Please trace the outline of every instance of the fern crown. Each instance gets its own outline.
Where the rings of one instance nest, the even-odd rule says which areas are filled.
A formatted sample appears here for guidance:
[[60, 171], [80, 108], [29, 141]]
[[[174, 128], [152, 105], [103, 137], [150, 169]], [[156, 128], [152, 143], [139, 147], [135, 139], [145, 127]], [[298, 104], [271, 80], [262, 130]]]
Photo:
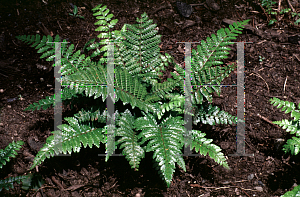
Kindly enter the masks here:
[[[31, 169], [45, 160], [59, 153], [66, 153], [79, 152], [82, 147], [100, 146], [100, 143], [106, 144], [106, 162], [118, 146], [133, 169], [138, 170], [141, 159], [145, 157], [145, 152], [153, 152], [154, 163], [165, 182], [170, 186], [176, 162], [182, 169], [186, 170], [181, 151], [182, 147], [188, 147], [203, 155], [208, 155], [219, 164], [230, 169], [220, 148], [212, 143], [211, 139], [205, 138], [205, 133], [198, 130], [191, 130], [191, 140], [187, 142], [184, 139], [185, 129], [182, 115], [188, 114], [193, 116], [193, 123], [213, 124], [236, 124], [237, 118], [209, 104], [205, 100], [212, 102], [212, 95], [215, 91], [219, 96], [221, 91], [220, 87], [197, 86], [203, 84], [219, 84], [236, 68], [234, 64], [222, 67], [222, 59], [227, 58], [229, 48], [228, 47], [241, 31], [248, 21], [238, 22], [224, 29], [220, 30], [198, 46], [196, 50], [192, 50], [192, 90], [191, 94], [192, 112], [184, 109], [185, 98], [184, 94], [185, 70], [179, 66], [169, 54], [161, 54], [159, 46], [161, 36], [157, 35], [156, 26], [148, 17], [146, 13], [142, 14], [135, 25], [125, 24], [121, 30], [112, 30], [119, 20], [113, 18], [106, 6], [99, 5], [93, 9], [97, 22], [100, 41], [93, 39], [89, 40], [84, 47], [83, 51], [89, 51], [91, 55], [84, 54], [79, 50], [74, 52], [74, 45], [62, 44], [61, 53], [62, 54], [60, 71], [63, 85], [61, 100], [66, 104], [75, 102], [87, 97], [94, 97], [94, 102], [86, 109], [82, 109], [72, 117], [64, 118], [68, 123], [59, 126], [59, 132], [54, 131], [52, 136], [48, 137], [43, 147], [36, 156]], [[47, 61], [53, 61], [55, 56], [54, 44], [49, 42], [60, 42], [58, 34], [54, 39], [50, 36], [45, 36], [33, 35], [16, 37], [37, 49]], [[53, 95], [28, 106], [25, 110], [46, 109], [56, 103]], [[114, 114], [116, 125], [104, 125], [108, 119], [113, 117], [105, 108], [105, 99], [112, 99], [117, 110]], [[110, 42], [114, 40], [113, 51], [114, 76], [109, 77], [107, 72], [110, 62]], [[162, 82], [162, 73], [168, 65], [174, 67], [177, 73], [171, 73], [172, 77]], [[108, 93], [107, 81], [112, 79], [114, 78], [114, 96]], [[94, 57], [101, 57], [98, 62], [92, 61]], [[116, 144], [111, 143], [116, 137]], [[126, 109], [124, 105], [132, 107]]]

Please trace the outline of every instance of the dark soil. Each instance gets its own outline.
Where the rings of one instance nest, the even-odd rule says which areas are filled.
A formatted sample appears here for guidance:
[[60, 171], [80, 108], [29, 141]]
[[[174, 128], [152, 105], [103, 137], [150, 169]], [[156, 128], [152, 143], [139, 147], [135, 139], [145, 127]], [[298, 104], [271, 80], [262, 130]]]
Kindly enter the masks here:
[[[23, 140], [25, 143], [17, 156], [10, 161], [0, 172], [1, 179], [11, 176], [19, 176], [27, 173], [34, 157], [54, 128], [53, 108], [31, 112], [23, 110], [30, 104], [54, 94], [54, 69], [51, 69], [52, 62], [47, 62], [32, 48], [16, 39], [17, 35], [55, 35], [59, 35], [76, 46], [76, 50], [81, 49], [88, 40], [99, 35], [94, 30], [96, 21], [91, 10], [95, 6], [101, 3], [107, 6], [119, 21], [116, 28], [120, 29], [124, 23], [136, 23], [135, 19], [145, 12], [159, 26], [159, 33], [162, 37], [161, 50], [174, 56], [178, 63], [184, 63], [183, 44], [176, 43], [181, 41], [201, 41], [219, 29], [228, 27], [225, 19], [239, 21], [250, 19], [249, 27], [238, 37], [237, 41], [254, 42], [250, 44], [245, 44], [245, 89], [246, 153], [254, 154], [254, 157], [239, 157], [227, 156], [236, 153], [236, 126], [224, 125], [209, 126], [199, 125], [195, 128], [207, 133], [207, 137], [223, 149], [223, 153], [228, 157], [229, 171], [218, 165], [207, 156], [196, 156], [185, 157], [187, 173], [177, 167], [170, 189], [166, 186], [152, 166], [152, 155], [148, 153], [141, 163], [139, 172], [132, 170], [124, 157], [111, 157], [107, 163], [97, 154], [104, 153], [104, 148], [83, 148], [80, 153], [67, 156], [48, 159], [31, 172], [38, 170], [46, 182], [39, 191], [23, 191], [20, 185], [14, 183], [14, 189], [1, 191], [0, 196], [149, 196], [251, 196], [280, 196], [299, 183], [299, 157], [283, 153], [281, 144], [275, 143], [280, 139], [288, 140], [291, 135], [267, 121], [290, 119], [290, 114], [285, 114], [270, 104], [269, 99], [275, 97], [298, 104], [300, 100], [299, 82], [300, 66], [299, 26], [290, 25], [291, 19], [286, 17], [274, 26], [268, 26], [267, 18], [260, 6], [254, 1], [230, 1], [226, 0], [216, 1], [220, 6], [220, 11], [212, 11], [209, 6], [195, 6], [194, 11], [189, 18], [185, 18], [178, 13], [175, 1], [127, 1], [123, 0], [103, 1], [93, 1], [21, 0], [1, 2], [0, 23], [0, 97], [1, 101], [0, 132], [0, 150], [13, 141]], [[223, 87], [220, 98], [215, 94], [213, 104], [235, 116], [236, 87]], [[70, 16], [72, 8], [69, 2], [79, 7], [79, 14], [85, 17], [84, 20]], [[232, 45], [229, 57], [223, 63], [236, 62], [236, 45]], [[234, 73], [222, 83], [232, 85], [236, 78]], [[184, 1], [191, 4], [202, 3], [194, 1]], [[299, 13], [299, 8], [294, 3], [294, 7]], [[284, 7], [289, 6], [282, 1]], [[174, 69], [168, 68], [168, 73]], [[65, 108], [63, 116], [67, 114]]]

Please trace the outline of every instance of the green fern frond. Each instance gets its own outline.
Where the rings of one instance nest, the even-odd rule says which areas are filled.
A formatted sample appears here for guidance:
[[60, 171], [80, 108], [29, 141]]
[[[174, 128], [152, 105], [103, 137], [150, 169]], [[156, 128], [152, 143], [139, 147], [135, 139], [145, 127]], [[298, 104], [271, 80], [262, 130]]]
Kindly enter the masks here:
[[[115, 102], [117, 102], [120, 98], [124, 104], [130, 103], [133, 109], [136, 106], [145, 111], [157, 111], [149, 102], [144, 100], [148, 93], [145, 86], [139, 82], [136, 78], [129, 74], [125, 69], [122, 73], [120, 69], [116, 69], [115, 78], [115, 89], [116, 93]], [[104, 86], [93, 86], [88, 84], [106, 84], [107, 77], [106, 76], [107, 72], [103, 66], [97, 66], [99, 67], [94, 67], [86, 69], [65, 77], [63, 83], [69, 85], [71, 89], [78, 93], [82, 94], [84, 90], [88, 97], [94, 96], [95, 99], [102, 96], [103, 102], [107, 99], [107, 88]]]
[[166, 111], [170, 111], [171, 109], [178, 108], [182, 109], [184, 105], [185, 101], [185, 97], [181, 95], [177, 95], [172, 98], [171, 99], [169, 103], [164, 103], [161, 108], [162, 109], [162, 113], [164, 113]]
[[96, 19], [101, 19], [94, 24], [97, 25], [101, 25], [94, 31], [108, 32], [110, 33], [102, 33], [98, 35], [98, 38], [112, 38], [112, 34], [113, 36], [114, 34], [120, 36], [120, 31], [116, 31], [110, 32], [109, 29], [111, 29], [115, 26], [118, 21], [118, 19], [111, 20], [113, 16], [113, 14], [107, 14], [109, 13], [109, 9], [105, 9], [108, 7], [106, 5], [102, 7], [102, 4], [99, 5], [92, 9], [93, 12], [96, 12], [92, 15], [97, 16]]
[[[291, 102], [285, 101], [281, 101], [280, 99], [273, 97], [275, 98], [273, 98], [269, 100], [272, 105], [273, 103], [273, 106], [277, 106], [277, 110], [278, 109], [282, 107], [281, 111], [285, 111], [285, 113], [290, 113], [291, 111], [291, 117], [294, 117], [294, 120], [288, 120], [274, 121], [273, 123], [278, 125], [280, 126], [288, 132], [289, 132], [292, 134], [296, 134], [296, 136], [300, 136], [300, 119], [299, 121], [300, 115], [300, 111], [296, 109], [295, 104]], [[300, 106], [299, 104], [299, 108], [300, 110]]]
[[237, 124], [237, 117], [233, 116], [227, 112], [220, 110], [217, 106], [213, 106], [210, 104], [206, 104], [206, 103], [197, 108], [194, 117], [193, 123], [197, 125], [200, 122], [204, 124], [214, 125], [217, 124]]
[[190, 145], [190, 149], [193, 150], [194, 147], [195, 149], [195, 151], [198, 152], [203, 155], [206, 156], [207, 154], [219, 164], [228, 169], [230, 169], [226, 161], [226, 159], [221, 151], [221, 148], [211, 143], [214, 140], [205, 138], [205, 136], [206, 134], [196, 130], [192, 130], [191, 132], [193, 139], [191, 144], [187, 144], [185, 145], [188, 146]]
[[[226, 67], [222, 67], [218, 66], [211, 68], [206, 68], [201, 70], [200, 72], [194, 69], [192, 63], [191, 67], [192, 65], [191, 78], [192, 76], [191, 85], [193, 86], [193, 90], [191, 94], [192, 98], [192, 103], [195, 104], [202, 104], [204, 100], [204, 96], [211, 104], [213, 98], [212, 97], [213, 92], [216, 92], [219, 96], [221, 92], [221, 87], [219, 86], [213, 86], [214, 85], [220, 85], [223, 80], [230, 75], [230, 73], [234, 70], [236, 66], [235, 64], [227, 65]], [[182, 68], [177, 64], [176, 63], [175, 68], [176, 70], [180, 76], [178, 76], [174, 73], [171, 73], [174, 79], [177, 83], [178, 84], [180, 84], [180, 88], [182, 95], [184, 92], [184, 88], [185, 70]], [[207, 86], [210, 84], [212, 84], [212, 86]], [[207, 83], [202, 83], [205, 81]], [[204, 85], [206, 86], [201, 86]]]
[[107, 96], [107, 92], [106, 87], [102, 86], [107, 84], [107, 76], [106, 78], [107, 70], [102, 66], [93, 66], [77, 72], [71, 75], [66, 76], [62, 79], [63, 83], [64, 84], [70, 86], [70, 89], [74, 89], [76, 93], [83, 93], [84, 90], [87, 96], [91, 97], [93, 94], [95, 99], [101, 96], [103, 96], [103, 101], [105, 100]]
[[[95, 63], [91, 62], [90, 57], [87, 57], [87, 59], [83, 53], [82, 55], [80, 50], [76, 51], [78, 52], [73, 53], [69, 50], [64, 53], [62, 51], [61, 65], [60, 72], [62, 76], [65, 75], [69, 75], [74, 73], [87, 67], [89, 67], [95, 65]], [[72, 44], [70, 47], [75, 45]], [[63, 46], [62, 49], [63, 51]]]
[[273, 123], [278, 125], [282, 127], [284, 129], [286, 129], [286, 131], [292, 133], [290, 134], [295, 134], [296, 132], [296, 136], [300, 136], [300, 128], [299, 121], [297, 122], [298, 121], [289, 120], [285, 119], [285, 120], [278, 121], [274, 121]]
[[300, 195], [300, 185], [299, 185], [295, 187], [294, 187], [292, 191], [289, 191], [285, 193], [286, 194], [279, 196], [282, 197], [299, 197]]
[[[122, 43], [122, 47], [119, 49], [124, 63], [125, 61], [125, 67], [131, 75], [136, 75], [141, 78], [144, 82], [151, 83], [156, 83], [154, 78], [158, 78], [159, 72], [159, 71], [163, 70], [163, 65], [162, 60], [160, 56], [160, 49], [158, 45], [161, 41], [161, 36], [157, 35], [156, 24], [152, 24], [154, 21], [149, 19], [146, 13], [141, 15], [141, 19], [137, 18], [138, 24], [134, 25], [126, 24], [127, 32], [121, 32], [123, 38]], [[152, 75], [146, 74], [148, 73], [152, 73]]]
[[[205, 68], [200, 71], [200, 74], [198, 71], [194, 71], [191, 73], [192, 77], [192, 79], [196, 80], [192, 80], [192, 84], [195, 90], [193, 94], [193, 102], [199, 104], [201, 104], [203, 99], [202, 95], [210, 102], [212, 102], [212, 98], [211, 93], [216, 92], [220, 97], [221, 87], [219, 86], [203, 86], [205, 87], [198, 86], [197, 88], [197, 85], [202, 85], [207, 84], [205, 85], [211, 84], [216, 85], [220, 85], [223, 80], [230, 75], [230, 73], [234, 70], [236, 66], [235, 64], [231, 64], [224, 67], [217, 66], [212, 68]], [[198, 95], [200, 96], [195, 96]]]
[[[42, 53], [41, 59], [45, 57], [52, 57], [47, 61], [52, 61], [54, 57], [55, 53], [55, 47], [54, 43], [49, 43], [52, 42], [56, 42], [60, 42], [60, 39], [58, 35], [56, 35], [55, 39], [53, 40], [53, 39], [50, 35], [46, 36], [43, 36], [42, 41], [39, 34], [35, 35], [31, 35], [25, 36], [27, 35], [16, 36], [16, 38], [28, 44], [32, 44], [31, 47], [36, 47], [34, 48], [39, 50], [38, 51], [37, 53]], [[66, 42], [66, 40], [63, 41]]]
[[[37, 103], [30, 104], [24, 111], [30, 110], [34, 111], [35, 110], [40, 110], [41, 108], [45, 110], [49, 108], [52, 104], [53, 108], [55, 105], [55, 95], [50, 96], [46, 97], [46, 99], [42, 99]], [[76, 92], [73, 90], [68, 88], [64, 88], [61, 93], [61, 99], [62, 101], [77, 97]]]
[[0, 168], [1, 168], [5, 165], [7, 164], [5, 163], [10, 161], [9, 157], [11, 157], [16, 158], [14, 157], [18, 154], [17, 153], [16, 151], [20, 150], [21, 146], [25, 143], [22, 141], [13, 142], [15, 141], [12, 142], [7, 146], [6, 147], [3, 151], [3, 149], [0, 150]]
[[41, 108], [45, 110], [51, 106], [52, 105], [54, 106], [55, 101], [54, 96], [54, 95], [51, 97], [49, 96], [44, 99], [39, 100], [38, 103], [34, 103], [29, 105], [25, 110], [24, 108], [24, 111], [28, 110], [32, 110], [32, 111], [36, 110], [40, 110]]
[[139, 130], [143, 130], [138, 136], [138, 138], [142, 138], [141, 144], [148, 141], [147, 145], [145, 148], [145, 152], [154, 152], [153, 156], [158, 163], [159, 161], [160, 169], [169, 188], [171, 182], [175, 167], [175, 161], [182, 168], [185, 170], [185, 164], [183, 159], [181, 149], [184, 145], [183, 140], [183, 133], [185, 130], [183, 126], [184, 122], [180, 117], [169, 117], [164, 119], [159, 125], [153, 115], [142, 112], [145, 116], [138, 118], [135, 122], [135, 127]]
[[[174, 95], [176, 96], [172, 96], [170, 101], [166, 103], [159, 103], [160, 110], [157, 115], [159, 120], [165, 112], [170, 111], [175, 111], [179, 113], [180, 114], [184, 114], [182, 113], [188, 114], [192, 116], [194, 116], [194, 114], [187, 112], [184, 110], [185, 98], [184, 96], [180, 95]], [[170, 96], [169, 94], [168, 96]]]
[[300, 139], [298, 138], [300, 135], [300, 108], [300, 102], [298, 105], [298, 111], [296, 108], [294, 103], [286, 101], [282, 101], [275, 97], [269, 100], [269, 102], [275, 106], [277, 106], [278, 109], [282, 107], [281, 111], [285, 111], [285, 113], [291, 113], [291, 117], [294, 117], [294, 120], [287, 120], [287, 119], [279, 121], [273, 121], [273, 123], [279, 125], [288, 132], [292, 134], [296, 134], [296, 137], [292, 137], [292, 139], [287, 140], [287, 143], [285, 144], [283, 149], [286, 154], [290, 150], [292, 154], [296, 155], [299, 153], [300, 143]]
[[[84, 49], [90, 50], [94, 50], [91, 56], [91, 57], [95, 57], [100, 55], [103, 54], [103, 57], [107, 57], [108, 43], [107, 43], [110, 39], [114, 39], [116, 43], [117, 42], [121, 41], [121, 32], [127, 31], [126, 30], [126, 26], [125, 24], [121, 30], [122, 31], [117, 30], [111, 31], [112, 28], [117, 24], [118, 20], [119, 19], [113, 19], [112, 21], [113, 14], [107, 14], [109, 13], [109, 9], [107, 9], [107, 6], [102, 6], [102, 4], [101, 4], [92, 9], [93, 13], [94, 12], [93, 16], [98, 16], [95, 18], [100, 20], [95, 23], [95, 25], [99, 25], [99, 27], [94, 31], [98, 31], [102, 32], [97, 37], [101, 39], [100, 42], [96, 42], [94, 38], [88, 41], [84, 47]], [[98, 63], [107, 63], [107, 58], [101, 58]]]
[[[229, 26], [229, 28], [221, 29], [217, 32], [217, 36], [212, 33], [212, 36], [207, 38], [206, 42], [202, 40], [200, 45], [197, 46], [197, 51], [193, 49], [191, 59], [192, 65], [191, 63], [192, 70], [191, 74], [192, 80], [191, 82], [193, 86], [192, 103], [202, 104], [203, 100], [203, 95], [211, 104], [212, 98], [211, 93], [216, 92], [219, 96], [221, 91], [220, 87], [214, 86], [211, 87], [207, 86], [201, 87], [201, 85], [220, 85], [223, 80], [233, 71], [236, 65], [232, 64], [225, 67], [212, 67], [212, 66], [224, 64], [221, 60], [226, 58], [229, 53], [230, 48], [226, 47], [226, 46], [234, 43], [229, 41], [236, 38], [238, 34], [242, 33], [243, 25], [247, 24], [249, 20], [244, 21], [235, 23]], [[184, 69], [178, 65], [174, 65], [176, 70], [182, 78], [181, 85], [181, 91], [184, 92], [183, 88], [184, 86], [183, 82], [185, 75]]]
[[[272, 123], [279, 125], [284, 129], [292, 134], [296, 134], [296, 137], [292, 137], [291, 139], [288, 139], [286, 144], [284, 145], [282, 150], [286, 153], [290, 151], [292, 155], [297, 155], [300, 151], [300, 137], [299, 139], [300, 133], [300, 119], [299, 121], [300, 115], [300, 102], [298, 105], [298, 109], [296, 109], [295, 104], [291, 102], [286, 101], [282, 101], [279, 99], [275, 97], [274, 97], [269, 100], [275, 107], [276, 105], [278, 109], [282, 107], [281, 111], [285, 111], [285, 113], [290, 113], [291, 111], [291, 117], [294, 117], [294, 120], [287, 120], [275, 121]], [[280, 197], [289, 197], [300, 196], [300, 187], [298, 186], [291, 191], [286, 192], [285, 194]]]
[[11, 187], [13, 190], [14, 186], [13, 188], [13, 183], [18, 182], [16, 183], [20, 184], [22, 180], [22, 182], [29, 177], [27, 176], [29, 175], [23, 175], [25, 176], [9, 177], [3, 180], [0, 180], [0, 192], [1, 192], [3, 188], [7, 190], [9, 190]]
[[153, 103], [155, 101], [161, 100], [161, 99], [166, 97], [166, 95], [170, 94], [173, 90], [178, 84], [176, 81], [169, 78], [168, 77], [167, 81], [166, 81], [162, 83], [157, 83], [152, 86], [151, 92], [145, 99], [145, 101]]
[[[5, 163], [10, 161], [10, 157], [15, 158], [17, 154], [16, 150], [17, 151], [20, 150], [20, 149], [24, 143], [23, 141], [19, 141], [15, 142], [13, 141], [3, 150], [2, 148], [0, 151], [0, 168], [7, 164]], [[3, 180], [0, 180], [0, 193], [4, 187], [7, 190], [11, 189], [9, 188], [14, 188], [13, 185], [14, 182], [17, 182], [19, 185], [21, 180], [22, 181], [28, 177], [26, 176], [19, 176], [15, 177], [9, 177]]]
[[34, 168], [34, 167], [42, 162], [47, 158], [53, 157], [56, 154], [62, 153], [66, 154], [67, 152], [70, 154], [73, 152], [79, 152], [82, 145], [85, 149], [88, 145], [90, 148], [94, 145], [99, 148], [100, 142], [105, 143], [106, 141], [105, 130], [106, 129], [92, 128], [87, 125], [83, 125], [79, 123], [77, 119], [72, 117], [65, 118], [69, 125], [65, 124], [57, 126], [62, 131], [53, 131], [53, 135], [47, 138], [46, 142], [36, 156], [30, 170]]
[[[83, 53], [82, 55], [80, 50], [74, 53], [74, 46], [72, 43], [68, 48], [65, 43], [61, 44], [61, 67], [60, 71], [62, 75], [69, 75], [77, 71], [84, 69], [84, 68], [89, 66], [94, 63], [91, 62], [90, 57], [86, 58], [84, 54]], [[60, 38], [57, 34], [54, 40], [54, 41], [52, 37], [48, 35], [47, 37], [43, 35], [43, 39], [41, 40], [39, 35], [33, 36], [17, 36], [16, 38], [29, 44], [32, 44], [31, 47], [35, 47], [35, 49], [38, 49], [38, 53], [42, 53], [41, 58], [49, 57], [45, 60], [48, 61], [53, 61], [55, 57], [55, 45], [54, 43], [50, 43], [48, 42], [60, 42]], [[64, 43], [67, 40], [63, 40]], [[55, 64], [52, 65], [55, 66]]]
[[[73, 73], [82, 69], [86, 66], [89, 65], [93, 67], [95, 64], [91, 63], [90, 58], [85, 58], [84, 55], [80, 55], [80, 51], [77, 51], [77, 52], [73, 54], [74, 45], [72, 45], [67, 49], [63, 44], [62, 49], [62, 56], [66, 56], [66, 58], [62, 57], [61, 62], [62, 62], [61, 73], [63, 75], [68, 75]], [[35, 48], [40, 50], [37, 52], [43, 53], [42, 57], [41, 58], [45, 57], [50, 56], [47, 60], [52, 61], [54, 57], [55, 52], [53, 43], [46, 43], [48, 42], [52, 42], [52, 37], [48, 36], [49, 37], [45, 37], [45, 35], [41, 41], [39, 35], [35, 36], [22, 36], [16, 37], [23, 41], [29, 43], [36, 42], [31, 46], [35, 46], [37, 47]], [[35, 103], [28, 107], [26, 110], [30, 110], [39, 109], [42, 107], [44, 108], [42, 109], [46, 109], [54, 103], [54, 97], [49, 97], [46, 99], [42, 99], [44, 100], [39, 101], [39, 104]], [[56, 36], [55, 41], [56, 42], [60, 41], [58, 36]], [[36, 45], [39, 43], [38, 47]], [[48, 51], [46, 50], [51, 49]], [[65, 78], [64, 76], [63, 81]]]
[[286, 154], [289, 150], [291, 153], [291, 154], [296, 155], [299, 153], [300, 149], [300, 138], [296, 137], [292, 137], [292, 139], [288, 139], [286, 144], [284, 146], [283, 150]]
[[83, 109], [76, 114], [74, 114], [74, 116], [79, 122], [92, 121], [97, 121], [98, 119], [98, 122], [104, 123], [106, 122], [107, 110], [104, 110], [101, 115], [100, 109], [94, 110], [92, 109], [87, 111]]
[[120, 121], [116, 122], [119, 127], [116, 132], [116, 136], [120, 136], [121, 138], [115, 143], [117, 144], [121, 144], [119, 149], [123, 149], [122, 153], [129, 162], [129, 163], [133, 169], [138, 170], [140, 162], [141, 159], [145, 157], [145, 152], [143, 148], [141, 147], [139, 142], [140, 136], [138, 136], [134, 126], [136, 121], [134, 117], [132, 115], [129, 110], [126, 110], [125, 112], [121, 114], [121, 116]]
[[115, 141], [115, 125], [109, 124], [111, 125], [106, 125], [104, 128], [104, 130], [106, 134], [107, 138], [106, 136], [106, 144], [105, 142], [106, 150], [106, 156], [105, 161], [107, 162], [109, 158], [114, 152], [116, 148]]
[[278, 109], [282, 107], [282, 110], [280, 111], [285, 111], [285, 113], [287, 113], [291, 112], [291, 117], [294, 117], [294, 121], [296, 121], [300, 119], [300, 102], [298, 105], [298, 111], [296, 108], [294, 103], [286, 101], [282, 101], [279, 99], [275, 97], [269, 100], [275, 107], [276, 105]]

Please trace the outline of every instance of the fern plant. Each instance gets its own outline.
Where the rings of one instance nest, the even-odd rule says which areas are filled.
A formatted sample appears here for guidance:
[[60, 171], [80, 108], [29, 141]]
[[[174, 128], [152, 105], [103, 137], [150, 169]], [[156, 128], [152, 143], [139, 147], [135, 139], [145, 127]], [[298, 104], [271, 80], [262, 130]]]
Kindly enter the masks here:
[[[19, 176], [13, 177], [9, 177], [3, 180], [0, 180], [0, 193], [4, 187], [7, 190], [11, 189], [9, 188], [14, 188], [13, 185], [15, 182], [19, 184], [22, 182], [22, 186], [21, 188], [25, 190], [32, 189], [36, 190], [40, 188], [44, 183], [44, 181], [41, 176], [40, 174], [34, 173], [29, 173], [26, 175]], [[14, 157], [18, 154], [17, 153], [16, 151], [20, 150], [21, 146], [25, 143], [23, 141], [19, 141], [15, 142], [14, 141], [8, 145], [4, 150], [2, 148], [0, 151], [0, 168], [2, 169], [3, 166], [7, 164], [5, 163], [10, 161], [10, 157], [16, 158]]]
[[[218, 124], [233, 124], [237, 123], [237, 118], [206, 102], [212, 102], [212, 93], [216, 92], [220, 95], [220, 87], [194, 86], [191, 92], [193, 115], [184, 109], [184, 90], [185, 70], [179, 66], [169, 54], [161, 54], [159, 46], [160, 38], [155, 29], [156, 25], [148, 17], [146, 13], [142, 14], [141, 18], [137, 18], [137, 25], [125, 24], [121, 30], [111, 30], [119, 20], [113, 19], [106, 6], [99, 5], [92, 10], [98, 21], [94, 24], [99, 26], [95, 31], [102, 31], [99, 35], [100, 41], [93, 39], [87, 42], [83, 51], [91, 51], [93, 55], [87, 56], [79, 50], [75, 52], [73, 43], [69, 47], [62, 43], [61, 56], [61, 71], [63, 87], [61, 100], [65, 103], [73, 103], [75, 98], [80, 103], [85, 97], [94, 97], [94, 102], [89, 107], [81, 110], [72, 117], [66, 117], [67, 124], [59, 125], [60, 132], [58, 141], [54, 135], [50, 136], [35, 158], [30, 170], [45, 160], [59, 153], [65, 153], [79, 152], [81, 147], [94, 146], [100, 147], [100, 142], [107, 145], [112, 136], [117, 138], [115, 146], [106, 146], [106, 162], [118, 146], [134, 170], [138, 170], [141, 159], [145, 157], [145, 152], [153, 152], [153, 156], [156, 166], [169, 188], [176, 163], [186, 171], [181, 149], [188, 146], [203, 155], [208, 155], [219, 164], [229, 169], [226, 159], [218, 146], [214, 145], [211, 139], [204, 138], [206, 134], [198, 130], [191, 130], [191, 140], [188, 142], [184, 140], [185, 129], [182, 117], [185, 113], [192, 115], [194, 124], [201, 123], [213, 125]], [[243, 22], [237, 22], [227, 28], [219, 30], [216, 34], [201, 43], [197, 49], [192, 51], [192, 85], [213, 84], [220, 84], [234, 69], [236, 65], [230, 65], [226, 67], [216, 66], [222, 64], [221, 60], [228, 57], [228, 47], [241, 31], [248, 20]], [[47, 57], [47, 61], [53, 61], [55, 54], [54, 43], [46, 43], [54, 40], [51, 36], [45, 36], [41, 39], [39, 35], [33, 36], [18, 36], [17, 38], [38, 49], [38, 53], [42, 53], [41, 59]], [[114, 83], [115, 97], [107, 93], [107, 81], [112, 79], [107, 75], [108, 61], [112, 39], [114, 43]], [[53, 95], [29, 106], [24, 110], [46, 109], [55, 104]], [[116, 125], [114, 133], [111, 135], [114, 124], [105, 125], [107, 119], [113, 118], [105, 108], [108, 97], [115, 103], [115, 119]], [[174, 66], [179, 74], [171, 73], [172, 77], [162, 82], [162, 72], [166, 66]], [[101, 56], [100, 61], [94, 62], [91, 58]], [[60, 36], [56, 35], [54, 42], [60, 42]]]
[[[300, 102], [298, 105], [298, 109], [293, 102], [283, 101], [275, 97], [269, 100], [273, 106], [277, 106], [278, 109], [282, 108], [281, 111], [285, 111], [285, 113], [291, 113], [291, 117], [295, 119], [293, 120], [287, 120], [287, 119], [279, 121], [274, 121], [273, 123], [278, 125], [282, 127], [284, 129], [286, 129], [286, 131], [296, 135], [295, 137], [292, 137], [292, 139], [288, 139], [286, 144], [284, 145], [283, 150], [285, 153], [289, 152], [293, 155], [297, 155], [300, 151], [300, 137], [299, 139], [300, 133]], [[284, 197], [300, 196], [300, 187], [298, 186], [293, 189], [293, 190], [288, 192], [281, 196]]]
[[[6, 166], [6, 162], [8, 162], [10, 161], [10, 157], [14, 157], [13, 158], [17, 155], [17, 150], [20, 150], [21, 146], [25, 143], [23, 141], [19, 141], [15, 142], [14, 141], [8, 145], [4, 150], [2, 148], [0, 151], [0, 168], [2, 169], [5, 164]], [[7, 190], [9, 190], [9, 188], [14, 188], [13, 185], [13, 183], [17, 182], [19, 184], [26, 179], [27, 179], [27, 176], [25, 175], [21, 176], [13, 177], [9, 177], [3, 180], [0, 180], [0, 193], [4, 187]]]

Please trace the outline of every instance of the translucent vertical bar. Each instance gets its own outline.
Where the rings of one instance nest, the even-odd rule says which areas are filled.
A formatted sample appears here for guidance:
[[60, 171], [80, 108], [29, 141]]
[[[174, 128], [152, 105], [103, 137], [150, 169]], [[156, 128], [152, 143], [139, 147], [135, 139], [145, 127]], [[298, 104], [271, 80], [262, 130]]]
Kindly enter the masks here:
[[[62, 110], [61, 91], [61, 73], [59, 72], [61, 67], [61, 42], [54, 42], [55, 46], [55, 65], [54, 69], [55, 87], [55, 97], [54, 116], [54, 138], [55, 144], [61, 144], [62, 142], [62, 136], [61, 132], [58, 128], [59, 125], [62, 125]], [[59, 154], [55, 156], [70, 156], [70, 154]]]
[[235, 154], [231, 154], [228, 156], [255, 156], [252, 154], [245, 154], [245, 109], [244, 105], [245, 103], [244, 82], [244, 42], [237, 42], [237, 116], [238, 120], [237, 125], [236, 142], [237, 146], [237, 150]]
[[107, 120], [106, 124], [107, 128], [107, 137], [106, 148], [109, 152], [105, 151], [107, 152], [104, 154], [98, 154], [98, 156], [106, 156], [106, 161], [108, 158], [108, 152], [110, 156], [125, 156], [122, 154], [114, 154], [115, 150], [115, 112], [115, 102], [114, 81], [114, 43], [117, 43], [115, 42], [109, 42], [108, 40], [108, 49], [107, 54], [108, 52], [107, 59], [108, 57], [107, 68], [107, 85], [106, 83], [107, 89], [107, 95], [108, 95], [106, 100], [107, 108]]
[[[110, 42], [108, 44], [108, 55], [107, 74], [107, 95], [108, 93], [107, 102], [107, 129], [107, 138], [106, 149], [113, 152], [109, 154], [114, 154], [115, 146], [115, 136], [114, 132], [115, 128], [115, 119], [114, 110], [115, 112], [114, 105], [115, 101], [114, 94], [114, 43]], [[107, 151], [106, 154], [108, 154]]]
[[[185, 101], [184, 108], [185, 106], [185, 111], [188, 112], [192, 113], [191, 94], [191, 48], [191, 44], [190, 42], [186, 42], [185, 45], [185, 78], [184, 83], [185, 97]], [[190, 144], [192, 139], [191, 133], [190, 133], [192, 129], [192, 117], [190, 114], [184, 113], [185, 128], [186, 130], [184, 135], [185, 145]], [[190, 146], [185, 146], [183, 156], [188, 156], [193, 153], [191, 153]]]
[[61, 66], [61, 43], [55, 43], [55, 65], [54, 69], [55, 87], [55, 98], [54, 117], [54, 130], [58, 130], [58, 128], [57, 126], [62, 124], [62, 110], [61, 91], [61, 74], [59, 73]]

